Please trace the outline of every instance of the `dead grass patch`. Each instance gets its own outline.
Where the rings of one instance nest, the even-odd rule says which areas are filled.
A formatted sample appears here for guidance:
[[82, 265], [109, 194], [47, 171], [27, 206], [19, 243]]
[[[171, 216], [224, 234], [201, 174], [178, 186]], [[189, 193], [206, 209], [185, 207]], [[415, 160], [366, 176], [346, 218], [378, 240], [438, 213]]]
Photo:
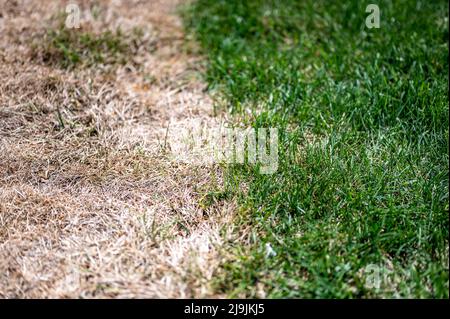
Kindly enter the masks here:
[[[64, 9], [68, 1], [0, 0], [3, 10], [0, 19], [0, 184], [0, 296], [28, 298], [91, 297], [99, 298], [124, 297], [203, 297], [215, 295], [211, 283], [221, 258], [221, 249], [227, 242], [235, 207], [233, 201], [217, 199], [204, 206], [201, 200], [210, 187], [220, 188], [222, 184], [221, 172], [217, 166], [196, 165], [174, 161], [163, 151], [161, 145], [168, 122], [187, 123], [195, 119], [212, 120], [212, 105], [197, 74], [201, 67], [199, 57], [184, 47], [185, 39], [180, 22], [174, 11], [178, 1], [78, 1], [83, 9], [97, 7], [99, 17], [82, 22], [83, 28], [77, 33], [64, 31], [55, 16]], [[81, 63], [75, 68], [63, 68], [68, 61], [59, 43], [79, 54]], [[138, 38], [126, 37], [133, 32], [140, 29]], [[92, 60], [92, 53], [102, 56], [101, 60]], [[115, 32], [120, 29], [123, 33], [117, 38]], [[37, 49], [32, 45], [41, 41]]]

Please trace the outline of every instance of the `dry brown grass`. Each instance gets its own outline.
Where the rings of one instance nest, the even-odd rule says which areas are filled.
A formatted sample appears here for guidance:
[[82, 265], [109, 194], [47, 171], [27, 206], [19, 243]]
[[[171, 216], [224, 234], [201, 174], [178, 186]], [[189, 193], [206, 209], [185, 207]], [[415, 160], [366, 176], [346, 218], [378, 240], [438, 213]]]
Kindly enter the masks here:
[[[80, 65], [74, 68], [63, 68], [44, 57], [47, 30], [59, 27], [55, 16], [65, 8], [66, 1], [0, 0], [0, 159], [0, 296], [49, 298], [70, 297], [204, 297], [215, 296], [210, 284], [221, 258], [220, 249], [229, 239], [227, 233], [235, 208], [233, 202], [219, 202], [204, 208], [199, 202], [205, 191], [212, 187], [221, 187], [221, 176], [218, 167], [176, 162], [166, 154], [163, 142], [168, 123], [191, 123], [195, 121], [213, 121], [211, 100], [204, 92], [204, 86], [198, 79], [199, 58], [192, 47], [187, 47], [179, 18], [173, 13], [178, 1], [77, 1], [84, 8], [97, 6], [101, 13], [97, 21], [83, 21], [81, 32], [88, 32], [94, 35], [121, 27], [124, 43], [135, 48], [125, 64]], [[136, 28], [142, 31], [138, 45], [126, 36]]]

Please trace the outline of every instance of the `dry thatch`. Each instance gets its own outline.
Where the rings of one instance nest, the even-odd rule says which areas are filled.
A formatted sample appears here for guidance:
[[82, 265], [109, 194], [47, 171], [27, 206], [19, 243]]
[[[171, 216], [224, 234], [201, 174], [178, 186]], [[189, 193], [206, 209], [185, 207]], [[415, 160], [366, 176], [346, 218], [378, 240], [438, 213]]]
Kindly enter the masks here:
[[108, 30], [114, 32], [120, 28], [120, 40], [129, 50], [120, 53], [127, 58], [119, 63], [81, 63], [70, 68], [61, 64], [49, 31], [63, 28], [57, 18], [67, 1], [0, 0], [0, 183], [0, 297], [70, 297], [199, 297], [212, 296], [211, 281], [220, 261], [220, 249], [228, 239], [226, 230], [233, 216], [234, 203], [222, 202], [204, 207], [200, 204], [202, 194], [211, 187], [222, 187], [219, 168], [172, 161], [166, 154], [163, 140], [168, 122], [212, 121], [210, 99], [204, 92], [204, 86], [198, 79], [199, 60], [194, 47], [188, 47], [179, 19], [174, 12], [177, 0], [143, 1], [77, 1], [83, 9], [94, 8], [100, 12], [96, 19], [82, 22], [82, 29], [69, 32], [83, 32], [95, 38]]

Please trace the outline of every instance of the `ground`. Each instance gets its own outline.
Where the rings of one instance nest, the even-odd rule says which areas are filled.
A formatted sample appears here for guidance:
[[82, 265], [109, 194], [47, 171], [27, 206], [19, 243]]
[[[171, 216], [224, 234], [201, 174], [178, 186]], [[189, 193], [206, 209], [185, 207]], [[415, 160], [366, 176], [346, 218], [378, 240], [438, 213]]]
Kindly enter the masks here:
[[66, 1], [19, 1], [1, 0], [0, 43], [0, 297], [196, 297], [213, 296], [210, 281], [219, 262], [218, 249], [225, 238], [219, 232], [233, 216], [233, 202], [219, 202], [203, 207], [200, 201], [208, 189], [222, 182], [218, 167], [181, 162], [167, 155], [170, 142], [165, 141], [168, 127], [211, 119], [211, 99], [204, 91], [205, 86], [198, 75], [202, 67], [201, 58], [186, 38], [177, 11], [178, 1], [78, 1], [82, 11], [81, 29], [69, 30], [64, 25]]
[[[448, 298], [449, 284], [448, 1], [379, 0], [380, 28], [367, 27], [367, 3], [357, 0], [332, 2], [323, 0], [175, 0], [135, 1], [116, 0], [76, 1], [82, 11], [81, 29], [67, 27], [66, 1], [0, 0], [0, 296], [33, 298], [196, 297], [309, 298]], [[279, 133], [277, 171], [264, 175], [253, 162], [235, 163], [211, 158], [203, 146], [222, 146], [223, 134], [211, 139], [203, 135], [225, 126], [256, 129], [277, 128]]]

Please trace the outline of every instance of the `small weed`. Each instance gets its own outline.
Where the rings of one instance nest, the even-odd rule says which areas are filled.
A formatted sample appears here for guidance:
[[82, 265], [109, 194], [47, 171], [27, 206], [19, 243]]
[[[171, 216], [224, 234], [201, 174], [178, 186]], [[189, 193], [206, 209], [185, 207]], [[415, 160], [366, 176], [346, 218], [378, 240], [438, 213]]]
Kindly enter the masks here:
[[32, 50], [32, 56], [49, 65], [56, 65], [63, 68], [90, 67], [97, 65], [110, 65], [123, 64], [127, 63], [132, 55], [134, 50], [140, 42], [143, 32], [137, 29], [127, 36], [119, 29], [112, 31], [108, 30], [99, 34], [95, 34], [81, 29], [69, 29], [65, 27], [64, 23], [60, 22], [58, 27], [48, 30], [42, 42], [33, 45]]

